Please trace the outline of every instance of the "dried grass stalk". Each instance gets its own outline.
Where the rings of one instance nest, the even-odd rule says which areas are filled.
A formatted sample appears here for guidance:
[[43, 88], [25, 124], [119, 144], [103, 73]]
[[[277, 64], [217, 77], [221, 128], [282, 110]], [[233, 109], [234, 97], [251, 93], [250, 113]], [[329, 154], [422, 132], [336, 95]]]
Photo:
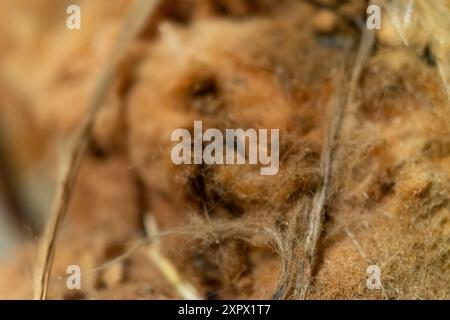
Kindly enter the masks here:
[[34, 299], [47, 299], [47, 294], [48, 286], [55, 249], [55, 243], [58, 231], [65, 216], [76, 181], [83, 155], [91, 135], [91, 131], [97, 115], [111, 87], [115, 73], [115, 67], [119, 59], [124, 53], [129, 44], [143, 27], [155, 10], [160, 1], [158, 0], [135, 0], [131, 5], [117, 39], [116, 44], [111, 53], [97, 82], [96, 88], [88, 106], [88, 112], [85, 117], [83, 122], [74, 137], [66, 152], [66, 157], [63, 161], [61, 180], [57, 190], [49, 219], [40, 242], [35, 273]]
[[177, 269], [170, 260], [165, 257], [161, 252], [160, 248], [161, 244], [158, 238], [153, 236], [158, 234], [158, 230], [156, 222], [153, 216], [146, 214], [144, 223], [147, 236], [149, 239], [153, 238], [148, 247], [148, 254], [149, 258], [179, 295], [186, 300], [202, 300], [200, 295], [192, 284], [183, 279]]

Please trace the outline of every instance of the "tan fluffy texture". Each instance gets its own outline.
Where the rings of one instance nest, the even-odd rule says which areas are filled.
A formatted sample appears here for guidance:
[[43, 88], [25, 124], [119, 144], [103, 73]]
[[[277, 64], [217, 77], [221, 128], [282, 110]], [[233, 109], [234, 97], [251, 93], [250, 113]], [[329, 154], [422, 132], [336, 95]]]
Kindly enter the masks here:
[[[161, 7], [157, 33], [151, 25], [132, 46], [120, 66], [116, 84], [96, 122], [92, 142], [82, 168], [67, 219], [58, 242], [49, 293], [50, 298], [179, 299], [179, 292], [167, 281], [148, 258], [142, 223], [144, 215], [153, 215], [158, 225], [161, 251], [204, 298], [271, 298], [282, 282], [296, 275], [286, 273], [282, 263], [290, 257], [299, 264], [309, 258], [285, 244], [301, 245], [314, 196], [323, 184], [320, 163], [336, 94], [346, 58], [353, 55], [361, 34], [356, 26], [363, 20], [364, 7], [357, 1], [204, 1], [193, 3], [170, 1]], [[388, 41], [397, 35], [377, 34], [377, 48], [365, 62], [356, 91], [355, 103], [344, 116], [331, 174], [331, 191], [326, 203], [326, 215], [308, 298], [450, 299], [450, 107], [441, 76], [447, 72], [441, 63], [448, 40], [437, 32], [431, 32], [434, 37], [404, 47], [402, 42]], [[81, 121], [97, 75], [116, 34], [126, 0], [111, 8], [106, 1], [81, 1], [84, 23], [81, 32], [68, 32], [64, 27], [64, 17], [52, 0], [47, 2], [56, 12], [37, 12], [27, 18], [37, 27], [30, 31], [19, 24], [17, 29], [0, 26], [5, 35], [0, 40], [1, 78], [16, 95], [24, 96], [29, 112], [46, 137], [42, 139], [54, 167], [58, 148]], [[170, 159], [172, 129], [193, 127], [193, 121], [202, 119], [204, 128], [280, 128], [280, 174], [263, 177], [255, 166], [175, 166]], [[35, 243], [29, 243], [0, 270], [0, 296], [6, 298], [30, 298]], [[81, 293], [65, 289], [66, 267], [78, 263], [84, 273]], [[34, 0], [0, 3], [0, 13], [20, 17]], [[383, 290], [368, 290], [366, 284], [368, 265], [381, 266]], [[416, 9], [419, 15], [434, 10], [423, 2]], [[38, 53], [29, 53], [40, 34]], [[445, 1], [436, 1], [447, 10], [439, 14], [450, 18]], [[323, 10], [332, 15], [323, 21]], [[51, 178], [58, 172], [47, 169]], [[431, 27], [441, 31], [439, 22]], [[426, 56], [421, 46], [429, 47]], [[434, 56], [437, 66], [428, 61]]]

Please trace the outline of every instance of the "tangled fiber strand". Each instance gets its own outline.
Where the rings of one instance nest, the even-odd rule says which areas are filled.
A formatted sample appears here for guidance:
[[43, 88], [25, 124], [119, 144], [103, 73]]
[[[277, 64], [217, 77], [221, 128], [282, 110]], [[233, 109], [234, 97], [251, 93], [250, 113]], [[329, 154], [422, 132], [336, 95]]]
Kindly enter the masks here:
[[106, 63], [97, 83], [96, 89], [89, 103], [88, 112], [75, 136], [67, 153], [67, 157], [64, 161], [62, 172], [62, 180], [57, 190], [53, 205], [51, 214], [45, 228], [44, 234], [41, 240], [35, 274], [35, 278], [34, 299], [46, 299], [47, 295], [48, 285], [55, 248], [55, 242], [59, 228], [65, 216], [76, 181], [83, 155], [89, 140], [91, 131], [97, 114], [100, 109], [114, 78], [115, 65], [127, 48], [128, 44], [132, 41], [148, 20], [157, 6], [159, 1], [136, 0], [132, 5], [126, 18], [117, 40], [116, 45]]
[[[344, 71], [340, 74], [344, 79], [340, 79], [339, 83], [344, 83], [337, 90], [336, 96], [333, 102], [332, 115], [328, 127], [326, 140], [322, 154], [321, 165], [322, 185], [314, 197], [311, 205], [307, 206], [309, 210], [303, 211], [307, 208], [303, 205], [294, 209], [296, 218], [295, 227], [290, 229], [287, 244], [291, 247], [285, 248], [284, 252], [295, 251], [286, 256], [283, 265], [280, 283], [273, 297], [277, 299], [306, 299], [317, 257], [319, 239], [321, 234], [327, 201], [331, 186], [331, 179], [334, 157], [340, 132], [346, 113], [353, 113], [356, 106], [355, 101], [355, 94], [358, 82], [364, 65], [371, 53], [374, 40], [374, 33], [367, 29], [363, 33], [349, 83], [345, 86], [345, 76], [348, 72]], [[303, 242], [302, 227], [306, 223], [305, 237]], [[308, 212], [305, 218], [301, 218], [304, 212]]]
[[241, 221], [217, 220], [213, 222], [194, 216], [189, 223], [189, 227], [181, 229], [178, 233], [189, 236], [190, 240], [188, 241], [195, 241], [199, 240], [205, 242], [216, 241], [217, 238], [224, 239], [238, 239], [257, 247], [265, 247], [282, 256], [283, 244], [283, 240], [278, 233], [273, 230], [264, 223], [250, 220], [248, 221]]

